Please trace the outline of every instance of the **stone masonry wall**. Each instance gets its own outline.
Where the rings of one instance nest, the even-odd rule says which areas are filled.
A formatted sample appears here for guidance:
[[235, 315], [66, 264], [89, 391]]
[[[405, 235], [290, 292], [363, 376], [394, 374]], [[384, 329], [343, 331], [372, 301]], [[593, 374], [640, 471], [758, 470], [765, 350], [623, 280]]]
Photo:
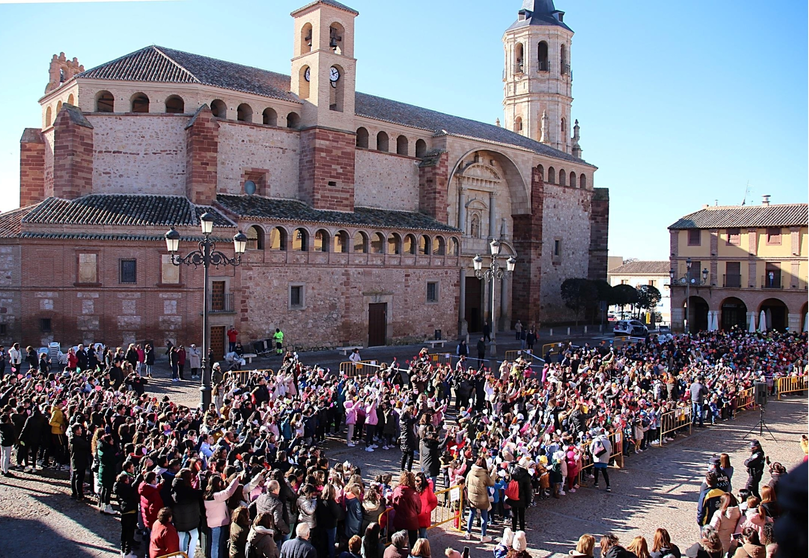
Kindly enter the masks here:
[[186, 139], [186, 194], [194, 204], [210, 204], [215, 202], [218, 173], [219, 123], [213, 116], [208, 106], [205, 105], [198, 110], [185, 129]]
[[543, 265], [542, 251], [543, 243], [543, 225], [544, 185], [538, 169], [534, 169], [532, 176], [531, 197], [531, 214], [513, 215], [514, 229], [514, 245], [519, 257], [519, 264], [515, 267], [512, 290], [512, 319], [519, 319], [524, 325], [536, 324], [540, 321], [541, 315], [540, 310], [542, 301], [541, 292]]
[[593, 193], [592, 202], [589, 269], [588, 278], [594, 280], [606, 280], [607, 273], [609, 227], [609, 190], [604, 188], [596, 188]]
[[448, 153], [445, 151], [435, 156], [425, 158], [422, 162], [419, 171], [419, 211], [431, 216], [441, 222], [446, 223], [448, 218], [447, 208], [448, 168]]
[[316, 209], [333, 210], [350, 212], [354, 210], [355, 158], [355, 135], [335, 130], [320, 128], [311, 128], [300, 132], [301, 149], [300, 154], [300, 169], [299, 190], [301, 199]]
[[20, 208], [35, 204], [45, 199], [45, 155], [46, 147], [40, 129], [27, 128], [24, 132], [20, 144]]
[[68, 105], [63, 105], [63, 109], [56, 118], [54, 144], [53, 196], [69, 199], [74, 199], [92, 193], [93, 177], [93, 159], [94, 155], [93, 130], [92, 126], [75, 107]]
[[184, 195], [186, 186], [186, 145], [184, 129], [189, 120], [187, 115], [154, 115], [150, 114], [120, 115], [94, 113], [85, 115], [94, 127], [94, 152], [93, 185], [94, 193], [108, 193]]
[[418, 211], [419, 182], [417, 160], [413, 158], [363, 149], [356, 149], [356, 162], [355, 187], [355, 205], [361, 207], [374, 207], [405, 211]]

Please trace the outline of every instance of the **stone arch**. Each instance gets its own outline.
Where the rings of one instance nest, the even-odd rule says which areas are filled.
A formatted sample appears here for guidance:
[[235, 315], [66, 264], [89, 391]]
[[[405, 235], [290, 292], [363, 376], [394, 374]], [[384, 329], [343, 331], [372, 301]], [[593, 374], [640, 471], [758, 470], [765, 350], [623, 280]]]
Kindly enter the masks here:
[[708, 319], [709, 305], [707, 301], [700, 296], [692, 295], [688, 301], [687, 311], [688, 317], [688, 330], [692, 333], [696, 333], [700, 331], [704, 331], [708, 329]]
[[582, 173], [579, 178], [579, 183], [580, 189], [587, 189], [587, 179], [586, 174]]
[[306, 54], [312, 51], [313, 37], [313, 29], [311, 23], [305, 23], [301, 29], [300, 39], [299, 54]]
[[114, 112], [114, 107], [115, 101], [114, 97], [110, 92], [106, 90], [102, 90], [96, 94], [95, 103], [95, 108], [96, 112]]
[[254, 225], [247, 228], [246, 235], [248, 239], [247, 246], [247, 250], [264, 250], [265, 246], [265, 236], [263, 228], [258, 225]]
[[735, 297], [728, 297], [721, 302], [720, 309], [720, 317], [719, 324], [721, 329], [727, 331], [737, 327], [743, 330], [747, 330], [748, 325], [747, 316], [747, 306], [743, 301]]
[[370, 248], [370, 253], [375, 254], [383, 254], [385, 251], [385, 246], [386, 240], [384, 235], [380, 232], [376, 232], [371, 235]]
[[269, 107], [263, 110], [262, 117], [262, 124], [272, 126], [277, 126], [277, 112], [273, 108]]
[[226, 119], [227, 117], [227, 106], [224, 101], [220, 99], [216, 99], [212, 101], [210, 106], [213, 116], [217, 118]]
[[269, 246], [271, 250], [286, 251], [288, 243], [288, 234], [286, 229], [281, 226], [277, 226], [271, 229]]
[[165, 112], [171, 114], [180, 114], [184, 113], [184, 102], [183, 98], [178, 95], [172, 95], [166, 98], [165, 105]]
[[356, 147], [368, 149], [369, 145], [369, 133], [367, 129], [363, 127], [357, 128], [356, 137]]
[[52, 122], [52, 109], [49, 105], [46, 109], [45, 122], [45, 126], [46, 128], [51, 126]]
[[574, 171], [571, 171], [569, 177], [569, 183], [570, 187], [575, 188], [576, 186], [576, 175]]
[[252, 123], [253, 110], [251, 106], [246, 103], [241, 103], [237, 108], [237, 120], [243, 122], [247, 122]]
[[418, 255], [430, 255], [432, 246], [431, 244], [431, 240], [430, 236], [426, 235], [421, 235], [419, 238]]
[[558, 184], [561, 186], [567, 186], [566, 173], [564, 169], [560, 169], [558, 175]]
[[518, 116], [515, 118], [514, 125], [514, 132], [519, 133], [523, 130], [523, 122], [522, 117]]
[[497, 151], [472, 149], [465, 153], [455, 162], [449, 175], [448, 186], [449, 190], [447, 199], [458, 199], [457, 182], [456, 177], [465, 170], [464, 163], [472, 154], [479, 153], [482, 161], [493, 161], [498, 165], [502, 175], [498, 177], [506, 183], [509, 193], [511, 208], [510, 206], [511, 215], [518, 214], [530, 214], [531, 211], [529, 197], [531, 181], [524, 178], [520, 170], [511, 158], [505, 154]]
[[334, 240], [333, 251], [336, 253], [348, 253], [348, 233], [344, 230], [339, 230], [334, 236]]
[[427, 150], [427, 146], [426, 142], [422, 139], [418, 139], [416, 142], [416, 157], [422, 158], [425, 155]]
[[309, 250], [309, 232], [306, 228], [302, 227], [295, 228], [292, 238], [292, 251], [298, 251], [305, 252]]
[[545, 170], [543, 165], [541, 164], [540, 163], [537, 167], [540, 177], [543, 181], [544, 183], [545, 177]]
[[407, 137], [403, 135], [399, 135], [397, 138], [397, 154], [399, 155], [408, 156], [408, 148], [409, 146]]
[[522, 43], [518, 42], [515, 46], [514, 57], [515, 68], [514, 73], [524, 73], [524, 47]]
[[432, 254], [442, 256], [446, 255], [446, 244], [445, 240], [443, 236], [438, 235], [433, 238], [432, 247]]
[[342, 66], [335, 64], [332, 68], [336, 69], [339, 73], [340, 78], [336, 81], [330, 81], [330, 94], [329, 109], [338, 112], [343, 112], [344, 108], [345, 90], [345, 85], [346, 81], [345, 76], [345, 71]]
[[130, 99], [130, 112], [135, 113], [149, 113], [150, 103], [149, 97], [145, 94], [141, 92], [139, 92], [132, 95]]
[[387, 243], [387, 255], [401, 255], [401, 248], [402, 244], [401, 237], [398, 233], [392, 233], [388, 236]]
[[67, 103], [75, 106], [75, 98], [73, 94], [71, 92], [68, 97]]
[[358, 253], [367, 254], [369, 250], [369, 245], [368, 236], [365, 232], [361, 231], [357, 231], [353, 237], [353, 252]]
[[381, 130], [377, 135], [376, 147], [378, 151], [385, 152], [389, 152], [389, 138], [388, 134]]
[[329, 25], [329, 48], [337, 54], [342, 56], [342, 41], [345, 34], [345, 29], [343, 25], [335, 21]]
[[[772, 297], [762, 301], [757, 310], [757, 321], [759, 330], [768, 330], [785, 331], [788, 325], [788, 305], [778, 298]], [[762, 327], [761, 318], [763, 312], [766, 323], [766, 327]]]
[[448, 244], [448, 256], [458, 256], [460, 252], [460, 245], [459, 240], [455, 237], [451, 237]]
[[538, 70], [541, 71], [549, 71], [548, 43], [543, 40], [538, 43], [538, 61], [539, 65]]
[[287, 114], [287, 127], [291, 129], [297, 129], [300, 125], [300, 115], [294, 111]]
[[318, 252], [330, 252], [330, 235], [328, 231], [324, 229], [318, 229], [315, 233], [313, 240], [313, 251]]
[[404, 237], [403, 244], [403, 253], [407, 255], [416, 255], [416, 240], [414, 234], [408, 234]]
[[554, 167], [549, 167], [548, 172], [547, 184], [554, 184], [555, 182], [556, 173]]

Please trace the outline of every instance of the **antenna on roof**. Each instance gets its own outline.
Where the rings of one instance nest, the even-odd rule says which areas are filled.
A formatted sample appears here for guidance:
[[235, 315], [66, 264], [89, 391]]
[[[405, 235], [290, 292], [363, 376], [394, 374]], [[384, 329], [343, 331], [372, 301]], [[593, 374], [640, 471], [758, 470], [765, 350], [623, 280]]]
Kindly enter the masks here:
[[749, 180], [748, 180], [745, 193], [744, 198], [741, 204], [743, 206], [747, 205], [746, 204], [746, 200], [750, 193], [750, 185]]

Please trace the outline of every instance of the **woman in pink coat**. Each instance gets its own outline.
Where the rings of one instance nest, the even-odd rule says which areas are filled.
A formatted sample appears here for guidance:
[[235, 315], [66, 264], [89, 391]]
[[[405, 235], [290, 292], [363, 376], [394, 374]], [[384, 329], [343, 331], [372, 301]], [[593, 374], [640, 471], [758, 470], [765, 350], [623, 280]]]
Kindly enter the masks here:
[[373, 443], [378, 423], [377, 408], [377, 401], [374, 397], [369, 397], [366, 402], [365, 408], [366, 420], [365, 422], [366, 426], [366, 452], [373, 452], [377, 445]]
[[355, 445], [352, 440], [357, 419], [357, 408], [354, 401], [348, 397], [344, 404], [346, 415], [345, 413], [346, 424], [348, 428], [347, 437], [347, 443], [348, 447], [354, 447]]
[[158, 512], [164, 507], [164, 504], [160, 492], [162, 485], [157, 483], [157, 475], [154, 471], [150, 471], [145, 474], [144, 481], [138, 486], [138, 492], [140, 496], [140, 506], [144, 525], [147, 529], [151, 529], [158, 516]]

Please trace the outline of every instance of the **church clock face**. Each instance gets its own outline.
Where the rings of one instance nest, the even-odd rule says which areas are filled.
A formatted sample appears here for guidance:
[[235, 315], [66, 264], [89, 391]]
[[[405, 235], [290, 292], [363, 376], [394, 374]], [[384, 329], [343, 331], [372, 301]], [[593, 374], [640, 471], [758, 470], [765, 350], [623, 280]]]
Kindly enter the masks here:
[[311, 77], [311, 69], [307, 67], [304, 74], [304, 77], [307, 82], [309, 82]]
[[332, 85], [332, 86], [336, 87], [336, 83], [337, 83], [341, 76], [339, 71], [336, 67], [332, 66], [330, 69], [330, 81]]

